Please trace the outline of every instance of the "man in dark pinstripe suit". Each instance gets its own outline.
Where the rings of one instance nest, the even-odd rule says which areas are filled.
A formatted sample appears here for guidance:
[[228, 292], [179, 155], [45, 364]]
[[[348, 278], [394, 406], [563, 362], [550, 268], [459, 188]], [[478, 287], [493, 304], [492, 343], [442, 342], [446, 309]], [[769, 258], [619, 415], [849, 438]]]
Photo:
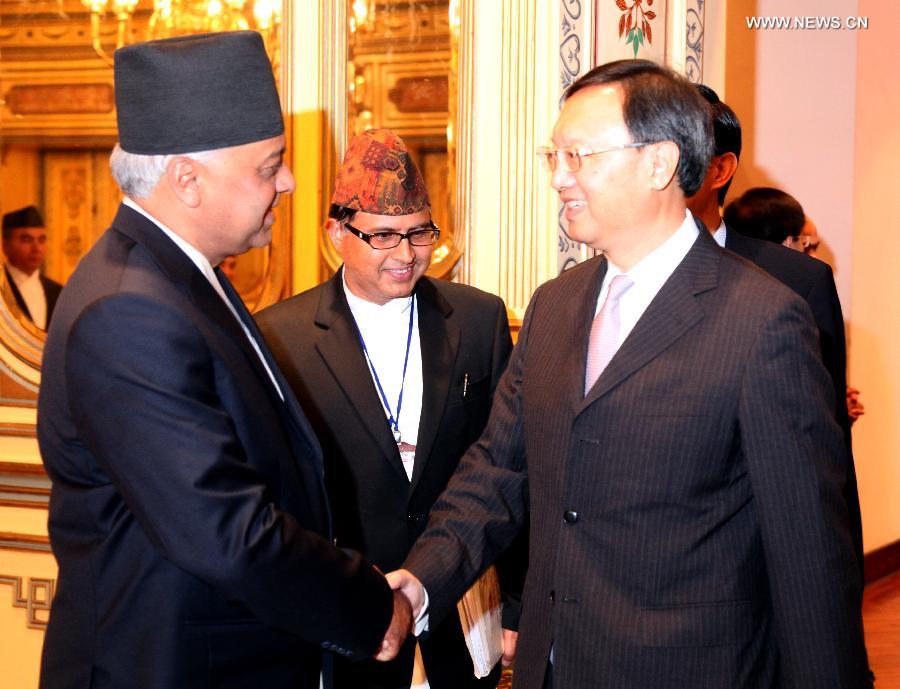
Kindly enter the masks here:
[[[531, 517], [529, 570], [524, 593], [514, 687], [523, 689], [746, 689], [871, 687], [860, 616], [861, 582], [841, 489], [846, 479], [845, 445], [828, 402], [829, 379], [819, 357], [814, 323], [808, 305], [788, 288], [714, 242], [686, 210], [685, 199], [700, 187], [713, 149], [707, 106], [689, 83], [653, 62], [630, 60], [597, 67], [569, 88], [549, 149], [543, 150], [573, 238], [605, 253], [544, 284], [532, 297], [511, 362], [499, 385], [486, 431], [464, 458], [402, 570], [388, 577], [410, 597], [414, 609], [436, 619], [450, 612], [460, 594], [512, 539], [527, 514]], [[612, 355], [595, 381], [594, 361]]]

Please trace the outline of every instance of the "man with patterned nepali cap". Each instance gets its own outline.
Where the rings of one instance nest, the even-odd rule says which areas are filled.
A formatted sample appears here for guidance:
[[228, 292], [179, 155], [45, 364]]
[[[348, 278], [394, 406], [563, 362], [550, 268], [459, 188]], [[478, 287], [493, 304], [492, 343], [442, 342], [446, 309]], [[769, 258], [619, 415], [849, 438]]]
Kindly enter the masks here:
[[[259, 313], [257, 321], [280, 366], [308, 414], [324, 448], [327, 487], [333, 511], [337, 544], [359, 550], [385, 572], [398, 567], [425, 526], [430, 510], [468, 445], [477, 439], [487, 420], [493, 392], [512, 349], [505, 307], [501, 299], [468, 286], [425, 277], [440, 231], [433, 223], [425, 184], [404, 142], [393, 131], [368, 130], [351, 141], [337, 178], [326, 230], [344, 265], [329, 281]], [[411, 686], [453, 689], [496, 687], [498, 667], [482, 680], [476, 679], [456, 611], [441, 622], [431, 621], [431, 632], [420, 644], [428, 685], [420, 680], [414, 640], [409, 640], [396, 660], [384, 665], [335, 661], [335, 677], [337, 689], [407, 689]], [[516, 626], [508, 615], [503, 626]]]
[[[284, 126], [272, 71], [259, 34], [252, 32], [229, 32], [134, 44], [116, 52], [115, 73], [119, 142], [110, 158], [113, 175], [126, 196], [110, 228], [83, 259], [62, 293], [46, 342], [37, 434], [52, 488], [49, 521], [50, 541], [59, 564], [59, 579], [43, 650], [41, 688], [148, 689], [226, 688], [313, 689], [319, 686], [323, 648], [356, 658], [393, 657], [408, 634], [411, 618], [379, 573], [359, 555], [333, 546], [320, 444], [238, 294], [216, 266], [226, 257], [268, 244], [279, 195], [293, 191], [294, 179], [284, 163]], [[325, 654], [326, 687], [332, 654]]]

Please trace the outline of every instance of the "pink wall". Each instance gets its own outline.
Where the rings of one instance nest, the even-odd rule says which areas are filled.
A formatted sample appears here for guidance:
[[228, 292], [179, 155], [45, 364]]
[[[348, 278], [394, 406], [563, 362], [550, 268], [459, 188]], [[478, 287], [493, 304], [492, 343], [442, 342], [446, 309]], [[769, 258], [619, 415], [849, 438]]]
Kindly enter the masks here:
[[853, 316], [848, 331], [851, 343], [849, 377], [862, 392], [867, 414], [854, 426], [854, 440], [867, 550], [900, 540], [900, 244], [895, 227], [900, 211], [900, 194], [897, 187], [900, 176], [900, 76], [896, 68], [897, 45], [900, 40], [900, 4], [878, 0], [859, 0], [860, 14], [870, 14], [870, 30], [859, 35], [856, 107], [855, 156], [855, 181], [853, 190], [852, 281]]
[[[849, 352], [848, 381], [860, 390], [867, 411], [852, 430], [867, 552], [900, 539], [900, 318], [900, 242], [895, 236], [892, 223], [900, 214], [900, 195], [896, 188], [900, 173], [900, 76], [895, 68], [897, 46], [900, 41], [900, 4], [873, 0], [793, 0], [727, 0], [724, 98], [742, 118], [745, 138], [744, 154], [731, 198], [750, 186], [779, 186], [797, 197], [817, 224], [826, 249], [822, 257], [833, 265], [847, 325]], [[749, 29], [746, 17], [787, 16], [838, 17], [843, 25], [849, 15], [868, 17], [868, 29]]]
[[856, 1], [836, 0], [729, 0], [728, 7], [725, 99], [736, 111], [744, 124], [744, 152], [730, 199], [752, 186], [776, 186], [794, 195], [817, 225], [826, 250], [819, 256], [833, 265], [846, 318], [850, 316], [851, 257], [852, 239], [856, 72], [858, 31], [843, 29], [749, 29], [746, 17], [785, 16], [840, 17], [842, 24], [847, 16], [860, 14]]

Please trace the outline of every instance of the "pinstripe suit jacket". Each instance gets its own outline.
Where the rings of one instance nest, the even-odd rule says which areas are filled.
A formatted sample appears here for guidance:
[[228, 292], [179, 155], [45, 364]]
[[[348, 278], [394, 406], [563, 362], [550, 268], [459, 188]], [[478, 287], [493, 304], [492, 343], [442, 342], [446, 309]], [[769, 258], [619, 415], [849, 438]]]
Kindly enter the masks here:
[[530, 563], [524, 594], [515, 688], [540, 689], [551, 647], [554, 651], [554, 685], [566, 689], [736, 689], [870, 687], [859, 605], [861, 584], [841, 492], [846, 470], [842, 437], [828, 402], [830, 381], [820, 361], [812, 316], [802, 299], [746, 261], [719, 248], [702, 230], [694, 245], [645, 312], [586, 398], [582, 393], [589, 328], [606, 265], [603, 259], [587, 261], [542, 286], [533, 296], [510, 364], [499, 385], [486, 432], [466, 455], [406, 563], [428, 588], [433, 616], [444, 614], [471, 580], [506, 545], [527, 513], [531, 516]]
[[862, 570], [864, 558], [861, 517], [855, 468], [852, 453], [851, 430], [846, 394], [846, 350], [843, 315], [831, 268], [827, 263], [775, 243], [745, 236], [729, 228], [726, 232], [726, 248], [749, 260], [800, 295], [810, 307], [818, 330], [822, 361], [832, 380], [834, 389], [836, 419], [843, 431], [847, 448], [848, 470], [844, 493], [850, 515], [851, 532], [859, 565]]

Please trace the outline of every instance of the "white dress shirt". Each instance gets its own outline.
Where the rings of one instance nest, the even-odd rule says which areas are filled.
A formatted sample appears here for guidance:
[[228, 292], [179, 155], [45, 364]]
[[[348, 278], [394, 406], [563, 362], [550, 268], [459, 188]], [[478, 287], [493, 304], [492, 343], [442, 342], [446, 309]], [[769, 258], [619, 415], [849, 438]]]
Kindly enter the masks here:
[[[422, 405], [423, 389], [422, 359], [418, 325], [418, 303], [413, 314], [412, 333], [409, 343], [409, 356], [405, 379], [403, 373], [409, 332], [411, 297], [393, 299], [384, 305], [377, 304], [361, 298], [351, 292], [342, 273], [343, 287], [351, 311], [368, 352], [373, 383], [377, 390], [373, 367], [389, 404], [387, 408], [379, 392], [386, 418], [392, 416], [396, 419], [399, 394], [402, 386], [403, 396], [398, 423], [402, 442], [413, 446], [417, 444]], [[414, 453], [402, 453], [403, 465], [410, 481], [414, 465]]]
[[37, 327], [46, 330], [47, 320], [47, 303], [45, 291], [40, 279], [40, 273], [37, 269], [29, 275], [7, 262], [7, 269], [26, 305], [32, 321]]
[[[422, 360], [418, 324], [418, 300], [412, 318], [412, 333], [410, 338], [410, 309], [413, 302], [412, 297], [396, 298], [383, 305], [377, 304], [358, 297], [348, 288], [345, 275], [342, 271], [343, 288], [352, 314], [365, 343], [373, 385], [377, 389], [375, 371], [390, 408], [385, 407], [385, 400], [378, 393], [387, 420], [391, 415], [396, 419], [399, 395], [402, 387], [403, 395], [398, 424], [402, 442], [413, 446], [417, 443], [422, 406], [423, 388]], [[429, 684], [425, 673], [420, 651], [417, 647], [410, 689], [428, 689]], [[415, 452], [400, 452], [406, 476], [411, 480], [415, 458]], [[427, 628], [427, 591], [424, 607], [416, 622], [416, 636]], [[409, 352], [405, 378], [403, 372], [407, 345], [409, 339]]]
[[718, 229], [714, 232], [713, 237], [716, 242], [720, 247], [724, 248], [726, 243], [727, 235], [727, 229], [723, 219], [721, 220]]
[[[685, 220], [669, 238], [625, 273], [633, 281], [633, 285], [620, 297], [619, 303], [620, 325], [617, 347], [622, 344], [658, 292], [687, 254], [697, 237], [699, 231], [690, 212], [686, 211]], [[624, 272], [608, 259], [608, 268], [602, 284], [595, 309], [595, 317], [603, 304], [609, 289], [609, 285], [613, 277]]]
[[145, 217], [152, 222], [170, 238], [187, 256], [197, 267], [220, 297], [240, 325], [260, 360], [280, 398], [284, 401], [284, 396], [262, 352], [258, 343], [242, 320], [231, 302], [228, 298], [209, 261], [201, 252], [162, 223], [128, 197], [125, 197], [122, 203]]

